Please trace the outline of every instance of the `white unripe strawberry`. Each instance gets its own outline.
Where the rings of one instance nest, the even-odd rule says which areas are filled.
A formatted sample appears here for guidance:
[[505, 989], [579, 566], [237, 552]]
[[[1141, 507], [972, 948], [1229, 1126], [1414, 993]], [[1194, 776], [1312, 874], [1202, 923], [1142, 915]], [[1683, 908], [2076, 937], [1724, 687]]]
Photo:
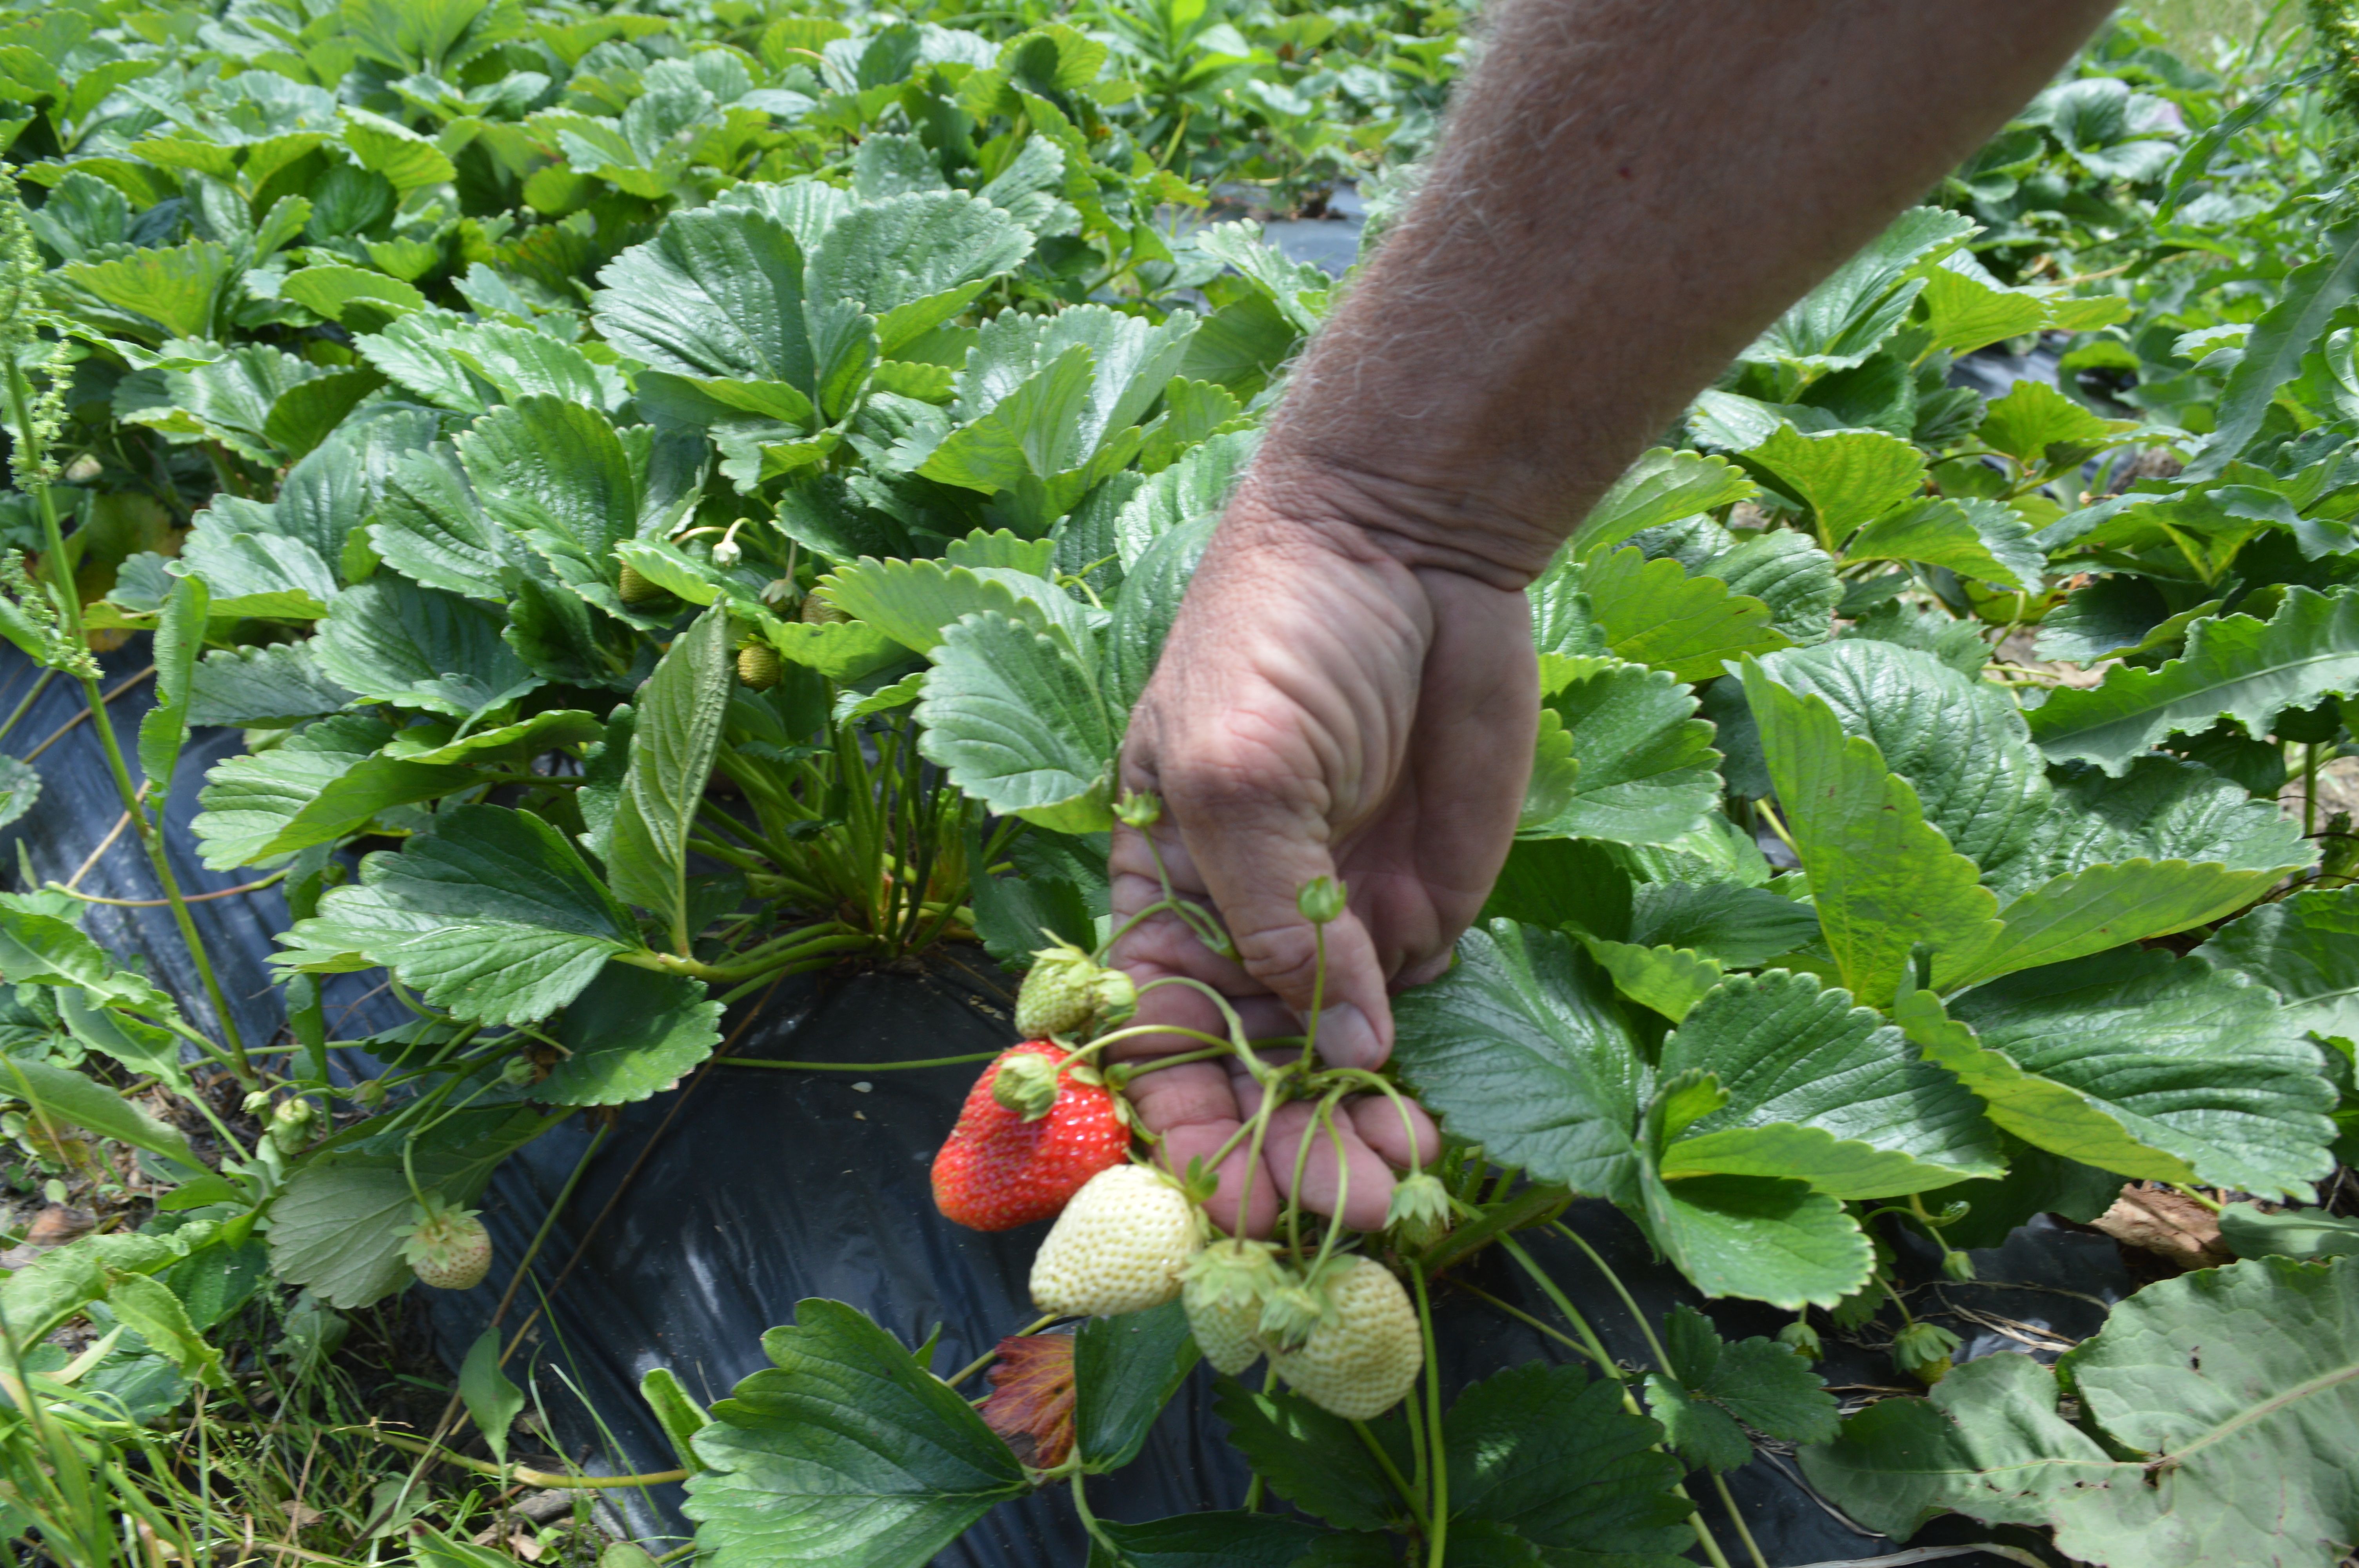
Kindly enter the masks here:
[[1330, 1412], [1348, 1420], [1369, 1420], [1390, 1409], [1410, 1391], [1424, 1365], [1422, 1340], [1416, 1313], [1399, 1281], [1383, 1265], [1355, 1255], [1329, 1267], [1320, 1281], [1332, 1311], [1298, 1349], [1273, 1352], [1271, 1365], [1291, 1389]]
[[1234, 1377], [1261, 1357], [1265, 1347], [1256, 1336], [1266, 1293], [1282, 1281], [1270, 1242], [1224, 1238], [1201, 1249], [1190, 1263], [1183, 1284], [1182, 1299], [1195, 1342], [1206, 1358], [1221, 1373]]
[[1182, 1272], [1199, 1247], [1198, 1223], [1192, 1204], [1175, 1184], [1147, 1166], [1124, 1163], [1100, 1173], [1082, 1186], [1060, 1216], [1035, 1259], [1030, 1276], [1031, 1293], [1041, 1311], [1068, 1315], [1113, 1315], [1146, 1310], [1171, 1301], [1180, 1292]]
[[493, 1255], [492, 1243], [475, 1211], [450, 1206], [437, 1195], [429, 1194], [414, 1222], [407, 1229], [402, 1253], [421, 1283], [439, 1290], [466, 1290], [481, 1282], [487, 1274]]

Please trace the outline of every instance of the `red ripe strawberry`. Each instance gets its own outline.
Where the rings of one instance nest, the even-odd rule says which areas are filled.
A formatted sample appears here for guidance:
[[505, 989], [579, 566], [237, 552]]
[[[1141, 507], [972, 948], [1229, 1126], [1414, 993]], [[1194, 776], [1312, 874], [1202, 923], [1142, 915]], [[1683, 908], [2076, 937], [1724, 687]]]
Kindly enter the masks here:
[[[933, 1191], [940, 1212], [958, 1223], [983, 1231], [1004, 1230], [1056, 1216], [1093, 1176], [1125, 1160], [1130, 1135], [1124, 1109], [1091, 1068], [1062, 1065], [1068, 1054], [1052, 1042], [1038, 1039], [1012, 1047], [985, 1068], [966, 1100], [956, 1125], [931, 1167]], [[1003, 1067], [1027, 1057], [1044, 1057], [1055, 1075], [1056, 1095], [1045, 1112], [1026, 1119], [1023, 1095], [994, 1096]]]

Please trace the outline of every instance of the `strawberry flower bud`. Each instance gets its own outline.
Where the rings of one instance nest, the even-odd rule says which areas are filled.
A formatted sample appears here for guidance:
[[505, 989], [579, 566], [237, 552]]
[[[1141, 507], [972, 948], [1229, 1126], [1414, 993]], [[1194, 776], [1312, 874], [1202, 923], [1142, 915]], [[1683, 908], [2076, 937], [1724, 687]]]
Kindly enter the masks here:
[[1304, 884], [1298, 893], [1298, 908], [1304, 917], [1315, 925], [1323, 925], [1340, 917], [1346, 906], [1346, 890], [1344, 884], [1332, 877], [1320, 876]]
[[270, 1112], [268, 1134], [272, 1142], [282, 1153], [292, 1154], [300, 1151], [309, 1141], [318, 1119], [317, 1108], [306, 1099], [296, 1098], [280, 1101]]

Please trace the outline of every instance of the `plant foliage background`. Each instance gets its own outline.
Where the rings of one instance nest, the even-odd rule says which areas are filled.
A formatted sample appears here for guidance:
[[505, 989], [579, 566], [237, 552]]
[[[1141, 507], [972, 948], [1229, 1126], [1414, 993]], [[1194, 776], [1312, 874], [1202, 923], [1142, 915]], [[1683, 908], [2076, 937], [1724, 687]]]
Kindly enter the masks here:
[[[0, 329], [15, 487], [0, 498], [0, 631], [49, 681], [104, 697], [91, 652], [146, 637], [155, 699], [127, 748], [101, 722], [131, 846], [152, 856], [181, 957], [110, 951], [79, 887], [30, 873], [0, 900], [14, 1184], [121, 1217], [62, 1246], [27, 1236], [0, 1292], [11, 1402], [0, 1414], [0, 1530], [54, 1562], [214, 1558], [249, 1519], [325, 1560], [479, 1562], [483, 1495], [408, 1485], [329, 1516], [287, 1485], [307, 1432], [361, 1485], [381, 1463], [328, 1353], [411, 1276], [401, 1238], [417, 1194], [466, 1204], [505, 1156], [564, 1119], [658, 1094], [714, 1054], [728, 1009], [788, 973], [974, 943], [1013, 967], [1049, 932], [1097, 943], [1114, 751], [1220, 503], [1338, 281], [1266, 245], [1246, 211], [1315, 212], [1349, 179], [1385, 214], [1427, 145], [1462, 45], [1451, 9], [1136, 0], [955, 14], [705, 2], [615, 8], [479, 0], [87, 1], [0, 10]], [[1518, 849], [1451, 974], [1402, 1000], [1397, 1073], [1444, 1120], [1467, 1228], [1394, 1260], [1423, 1281], [1578, 1193], [1617, 1204], [1697, 1290], [1792, 1311], [1796, 1346], [1883, 1318], [1930, 1393], [1838, 1408], [1793, 1347], [1670, 1317], [1650, 1369], [1515, 1367], [1430, 1407], [1452, 1473], [1450, 1563], [1659, 1563], [1696, 1541], [1688, 1494], [1782, 1439], [1819, 1489], [1896, 1541], [1951, 1509], [2095, 1563], [2336, 1563], [2359, 1528], [2340, 1454], [2353, 1428], [2359, 1226], [2341, 1217], [2359, 962], [2348, 768], [2359, 665], [2359, 220], [2348, 200], [2354, 24], [2322, 4], [2314, 27], [2188, 54], [2125, 19], [1974, 158], [1762, 336], [1606, 499], [1530, 595], [1548, 705]], [[992, 1505], [1041, 1482], [915, 1351], [840, 1303], [809, 1303], [764, 1343], [777, 1364], [709, 1411], [661, 1379], [648, 1389], [693, 1477], [694, 1552], [723, 1562], [921, 1563]], [[2236, 1261], [2149, 1286], [2064, 1358], [1950, 1359], [1895, 1291], [1901, 1232], [1959, 1260], [2039, 1214], [2094, 1219], [2132, 1181], [2197, 1195]], [[1400, 1473], [1415, 1415], [1352, 1433], [1294, 1396], [1230, 1386], [1222, 1411], [1282, 1510], [1099, 1528], [1104, 1561], [1371, 1563], [1439, 1532]], [[1075, 1335], [1082, 1471], [1123, 1465], [1194, 1353], [1173, 1314]], [[239, 1029], [172, 855], [280, 889], [279, 1033]], [[459, 1381], [495, 1476], [523, 1401], [494, 1339]], [[335, 1039], [322, 979], [357, 972], [389, 989], [410, 1022], [360, 1041]], [[230, 726], [245, 745], [204, 770], [190, 843], [168, 843], [161, 811], [197, 730]], [[0, 766], [9, 821], [44, 785], [13, 756]], [[2005, 384], [1971, 373], [2038, 348], [2053, 370]], [[331, 1046], [364, 1049], [378, 1076], [331, 1075]]]

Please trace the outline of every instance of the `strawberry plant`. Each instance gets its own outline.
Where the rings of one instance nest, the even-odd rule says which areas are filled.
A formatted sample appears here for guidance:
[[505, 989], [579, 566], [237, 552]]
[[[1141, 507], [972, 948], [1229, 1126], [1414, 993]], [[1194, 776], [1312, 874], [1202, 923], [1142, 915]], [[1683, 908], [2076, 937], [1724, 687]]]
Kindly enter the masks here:
[[[1103, 860], [1124, 726], [1261, 421], [1337, 283], [1203, 212], [1218, 189], [1283, 211], [1421, 151], [1457, 56], [1454, 10], [1123, 1], [966, 13], [787, 7], [94, 3], [0, 11], [0, 361], [13, 486], [0, 500], [0, 626], [28, 683], [82, 694], [126, 856], [147, 865], [168, 950], [74, 875], [24, 871], [0, 900], [0, 1128], [31, 1185], [139, 1196], [0, 1281], [5, 1531], [59, 1562], [200, 1561], [238, 1540], [160, 1430], [330, 1365], [335, 1336], [408, 1285], [522, 1287], [535, 1256], [496, 1256], [473, 1207], [510, 1153], [578, 1115], [606, 1122], [703, 1066], [785, 976], [942, 957], [1024, 970], [1011, 1044], [985, 1066], [932, 1172], [943, 1214], [985, 1230], [1053, 1219], [1030, 1271], [1039, 1323], [955, 1326], [996, 1353], [960, 1370], [838, 1302], [800, 1303], [756, 1371], [708, 1410], [666, 1373], [645, 1386], [679, 1456], [701, 1558], [916, 1567], [1005, 1500], [1055, 1487], [1106, 1564], [1766, 1561], [1726, 1482], [1768, 1440], [1850, 1515], [1897, 1540], [1949, 1511], [2120, 1568], [2253, 1560], [2332, 1563], [2353, 1549], [2345, 1486], [2316, 1433], [2347, 1416], [2354, 1225], [2336, 1208], [2353, 1112], [2353, 701], [2359, 698], [2359, 226], [2347, 219], [2348, 60], [2232, 49], [2200, 68], [2125, 20], [1965, 167], [1750, 344], [1603, 502], [1528, 594], [1545, 704], [1516, 849], [1449, 974], [1399, 999], [1399, 1046], [1383, 1074], [1321, 1064], [1315, 1036], [1191, 1040], [1260, 1086], [1238, 1147], [1289, 1102], [1329, 1126], [1348, 1097], [1418, 1098], [1447, 1137], [1368, 1235], [1288, 1208], [1272, 1240], [1225, 1234], [1121, 1109], [1136, 990], [1110, 969]], [[1970, 1352], [1930, 1274], [1955, 1281], [2027, 1220], [2093, 1220], [2129, 1181], [2183, 1196], [2245, 1261], [2149, 1286], [2060, 1363]], [[1138, 1524], [1093, 1511], [1201, 1357], [1254, 1486], [1235, 1508]], [[467, 1357], [443, 1424], [386, 1442], [506, 1483], [526, 1400], [497, 1331]], [[336, 1540], [286, 1509], [288, 1548], [478, 1563], [480, 1512], [397, 1486]], [[1791, 1315], [1777, 1338], [1637, 1301], [1567, 1204], [1613, 1205], [1692, 1292]], [[1519, 1321], [1555, 1358], [1481, 1368], [1442, 1353], [1437, 1299]], [[207, 1449], [273, 1459], [368, 1428], [288, 1398]], [[1905, 1395], [1842, 1412], [1811, 1360], [1876, 1335]], [[276, 938], [269, 1031], [224, 977], [234, 908]], [[0, 822], [50, 823], [60, 791], [27, 749], [0, 765]], [[141, 637], [144, 717], [119, 735], [98, 657]], [[1961, 362], [2039, 344], [2057, 373], [1983, 393]], [[382, 988], [384, 1027], [327, 1003], [341, 976]], [[225, 1325], [267, 1296], [269, 1343], [236, 1350]], [[457, 1451], [462, 1408], [491, 1459]]]

